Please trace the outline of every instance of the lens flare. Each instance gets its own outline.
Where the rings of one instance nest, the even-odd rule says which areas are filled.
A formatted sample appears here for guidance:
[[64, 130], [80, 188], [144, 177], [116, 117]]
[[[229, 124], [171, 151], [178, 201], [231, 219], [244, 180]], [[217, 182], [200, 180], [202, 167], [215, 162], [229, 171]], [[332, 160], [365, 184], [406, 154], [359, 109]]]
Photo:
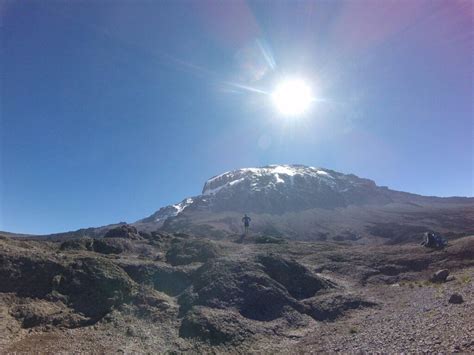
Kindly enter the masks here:
[[277, 109], [282, 115], [289, 116], [296, 116], [301, 115], [308, 111], [313, 100], [310, 86], [302, 79], [287, 79], [278, 84], [271, 96], [274, 104]]

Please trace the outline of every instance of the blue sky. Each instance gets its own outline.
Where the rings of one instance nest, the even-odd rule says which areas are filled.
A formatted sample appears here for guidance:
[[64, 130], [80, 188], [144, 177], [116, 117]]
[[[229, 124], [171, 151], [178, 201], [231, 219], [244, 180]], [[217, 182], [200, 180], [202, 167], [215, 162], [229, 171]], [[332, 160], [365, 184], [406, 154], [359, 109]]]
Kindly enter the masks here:
[[[200, 193], [205, 179], [231, 169], [282, 163], [297, 163], [323, 167], [370, 178], [390, 188], [428, 195], [473, 196], [473, 110], [472, 95], [473, 71], [472, 2], [468, 1], [277, 1], [199, 1], [1, 2], [1, 24], [0, 209], [0, 230], [29, 233], [50, 233], [143, 218], [160, 207]], [[268, 95], [282, 77], [300, 76], [309, 82], [319, 100], [305, 116], [290, 120], [276, 112]]]

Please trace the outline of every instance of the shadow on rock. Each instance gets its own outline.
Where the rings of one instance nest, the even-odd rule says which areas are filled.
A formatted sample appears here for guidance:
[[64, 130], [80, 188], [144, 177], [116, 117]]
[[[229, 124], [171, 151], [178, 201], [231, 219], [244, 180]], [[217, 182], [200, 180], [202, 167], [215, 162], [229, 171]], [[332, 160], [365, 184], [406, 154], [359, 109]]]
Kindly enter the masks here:
[[126, 265], [121, 265], [130, 277], [136, 282], [150, 285], [155, 289], [171, 296], [176, 296], [185, 290], [191, 283], [191, 279], [186, 271], [163, 265], [149, 264], [130, 264]]
[[320, 321], [327, 320], [334, 320], [342, 315], [348, 310], [375, 306], [376, 303], [365, 300], [359, 296], [350, 294], [338, 293], [329, 293], [305, 300], [303, 303], [306, 307], [306, 313], [315, 319]]
[[269, 254], [271, 255], [259, 255], [256, 260], [264, 266], [264, 271], [273, 279], [284, 286], [293, 297], [299, 300], [314, 296], [318, 291], [336, 287], [334, 283], [324, 278], [315, 275], [308, 269], [295, 261], [283, 258], [283, 257]]

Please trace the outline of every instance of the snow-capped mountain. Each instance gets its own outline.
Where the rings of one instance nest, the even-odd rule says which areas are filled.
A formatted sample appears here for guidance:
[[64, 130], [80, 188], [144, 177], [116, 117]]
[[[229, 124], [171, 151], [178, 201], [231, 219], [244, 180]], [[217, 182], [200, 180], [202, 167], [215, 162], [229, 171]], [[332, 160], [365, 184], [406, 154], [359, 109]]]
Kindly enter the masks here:
[[326, 208], [343, 207], [351, 204], [382, 203], [388, 203], [392, 201], [386, 194], [386, 189], [378, 187], [373, 181], [360, 178], [354, 175], [346, 175], [328, 169], [309, 167], [301, 165], [271, 165], [266, 167], [241, 169], [224, 173], [208, 180], [205, 184], [202, 192], [202, 196], [207, 196], [211, 202], [209, 206], [211, 210], [216, 211], [231, 210], [266, 213], [282, 213], [292, 211], [299, 211], [315, 207]]
[[149, 222], [156, 223], [160, 223], [164, 222], [167, 218], [176, 216], [182, 212], [183, 210], [194, 202], [193, 198], [187, 198], [179, 203], [161, 208], [151, 216], [146, 218], [140, 221], [147, 223]]
[[202, 193], [204, 195], [213, 195], [224, 189], [240, 184], [246, 185], [251, 191], [256, 192], [263, 190], [269, 191], [270, 189], [277, 190], [279, 186], [283, 186], [288, 183], [294, 185], [295, 179], [307, 179], [319, 181], [321, 180], [328, 184], [333, 186], [335, 182], [334, 174], [324, 169], [310, 167], [306, 167], [301, 165], [271, 165], [266, 167], [256, 168], [247, 168], [231, 171], [211, 178], [205, 183]]
[[217, 212], [228, 211], [268, 213], [282, 213], [290, 211], [297, 211], [316, 207], [327, 208], [342, 207], [350, 204], [371, 203], [387, 203], [392, 201], [385, 194], [386, 189], [378, 187], [373, 181], [360, 178], [354, 175], [346, 175], [328, 169], [309, 167], [301, 165], [270, 165], [265, 167], [255, 168], [246, 168], [230, 171], [211, 178], [205, 182], [201, 195], [185, 199], [179, 203], [164, 207], [143, 221], [160, 223], [171, 217], [175, 217], [186, 209], [205, 210]]
[[324, 168], [318, 168], [299, 165], [270, 165], [257, 168], [247, 168], [230, 171], [213, 177], [206, 181], [200, 195], [184, 199], [179, 203], [162, 208], [150, 216], [135, 223], [138, 228], [149, 231], [160, 228], [176, 231], [182, 231], [206, 235], [222, 235], [226, 233], [240, 233], [242, 213], [249, 213], [252, 217], [252, 227], [255, 232], [288, 236], [301, 239], [321, 239], [328, 238], [357, 239], [363, 236], [382, 236], [400, 238], [442, 225], [467, 226], [474, 230], [474, 198], [447, 198], [429, 197], [391, 190], [386, 187], [377, 186], [374, 181], [349, 174], [345, 174]]

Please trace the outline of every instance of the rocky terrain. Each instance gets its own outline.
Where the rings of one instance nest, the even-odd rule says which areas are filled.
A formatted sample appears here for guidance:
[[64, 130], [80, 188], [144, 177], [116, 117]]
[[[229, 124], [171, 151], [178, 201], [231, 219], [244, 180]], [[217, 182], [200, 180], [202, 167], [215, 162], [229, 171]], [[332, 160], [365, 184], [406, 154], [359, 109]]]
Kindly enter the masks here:
[[361, 245], [348, 241], [297, 241], [254, 233], [241, 241], [238, 234], [216, 240], [181, 233], [141, 232], [130, 224], [108, 230], [103, 238], [78, 238], [62, 240], [29, 240], [4, 236], [0, 237], [0, 352], [52, 352], [197, 353], [303, 353], [323, 351], [474, 352], [474, 237], [451, 238], [446, 248], [439, 250], [425, 248], [414, 242], [394, 245]]

